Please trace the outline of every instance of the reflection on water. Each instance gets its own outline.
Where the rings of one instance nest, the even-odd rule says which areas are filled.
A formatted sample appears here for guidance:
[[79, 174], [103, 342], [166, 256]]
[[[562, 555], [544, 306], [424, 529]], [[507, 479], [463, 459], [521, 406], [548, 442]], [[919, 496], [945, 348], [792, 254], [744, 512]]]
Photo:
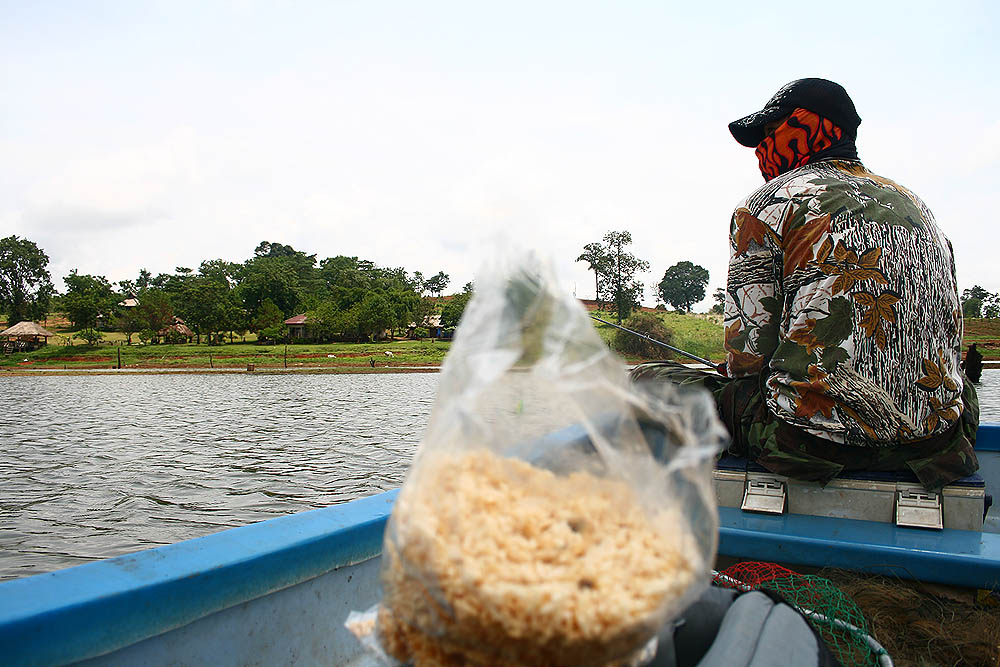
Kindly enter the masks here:
[[281, 515], [342, 502], [400, 486], [428, 418], [439, 376], [423, 374], [316, 375], [9, 377], [0, 379], [0, 443], [0, 580], [29, 575], [187, 539]]

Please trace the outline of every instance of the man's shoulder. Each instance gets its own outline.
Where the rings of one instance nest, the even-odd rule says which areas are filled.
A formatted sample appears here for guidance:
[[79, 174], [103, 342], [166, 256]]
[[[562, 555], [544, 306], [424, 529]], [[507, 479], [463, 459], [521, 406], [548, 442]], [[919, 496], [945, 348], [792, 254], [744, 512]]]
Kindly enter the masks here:
[[748, 209], [756, 215], [765, 208], [776, 203], [784, 203], [788, 201], [820, 194], [832, 183], [847, 177], [830, 162], [820, 162], [813, 164], [809, 164], [793, 169], [770, 180], [743, 201], [740, 207]]

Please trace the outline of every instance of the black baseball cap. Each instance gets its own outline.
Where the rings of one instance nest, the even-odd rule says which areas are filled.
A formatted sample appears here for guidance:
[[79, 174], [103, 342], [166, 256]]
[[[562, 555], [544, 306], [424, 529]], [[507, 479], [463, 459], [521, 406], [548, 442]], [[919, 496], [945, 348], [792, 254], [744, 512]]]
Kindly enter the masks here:
[[861, 122], [853, 102], [843, 87], [834, 82], [819, 78], [804, 78], [787, 83], [766, 103], [763, 109], [730, 123], [728, 127], [736, 140], [744, 146], [755, 147], [764, 139], [764, 124], [785, 116], [797, 108], [807, 109], [828, 119], [841, 128], [845, 133], [856, 137], [857, 129]]

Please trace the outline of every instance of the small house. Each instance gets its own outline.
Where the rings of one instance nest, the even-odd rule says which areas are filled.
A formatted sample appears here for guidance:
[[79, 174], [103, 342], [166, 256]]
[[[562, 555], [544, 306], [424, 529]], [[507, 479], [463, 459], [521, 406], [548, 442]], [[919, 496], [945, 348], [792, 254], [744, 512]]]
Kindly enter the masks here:
[[157, 332], [157, 337], [169, 340], [182, 338], [189, 342], [194, 338], [195, 334], [185, 323], [183, 319], [175, 316], [172, 324], [165, 327]]
[[284, 322], [287, 328], [287, 332], [288, 338], [293, 340], [297, 339], [301, 340], [308, 337], [307, 330], [307, 314], [300, 314], [287, 319]]

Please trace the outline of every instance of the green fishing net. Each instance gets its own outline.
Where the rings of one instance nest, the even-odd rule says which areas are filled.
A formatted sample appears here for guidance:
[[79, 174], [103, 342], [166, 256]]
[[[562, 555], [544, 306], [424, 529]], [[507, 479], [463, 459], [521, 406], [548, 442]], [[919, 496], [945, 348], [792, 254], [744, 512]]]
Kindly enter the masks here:
[[715, 574], [715, 585], [742, 590], [766, 589], [776, 593], [800, 610], [822, 637], [838, 661], [844, 666], [879, 665], [878, 658], [885, 650], [878, 650], [869, 643], [870, 632], [867, 621], [857, 605], [851, 598], [827, 579], [814, 575], [802, 575], [774, 563], [742, 562]]

